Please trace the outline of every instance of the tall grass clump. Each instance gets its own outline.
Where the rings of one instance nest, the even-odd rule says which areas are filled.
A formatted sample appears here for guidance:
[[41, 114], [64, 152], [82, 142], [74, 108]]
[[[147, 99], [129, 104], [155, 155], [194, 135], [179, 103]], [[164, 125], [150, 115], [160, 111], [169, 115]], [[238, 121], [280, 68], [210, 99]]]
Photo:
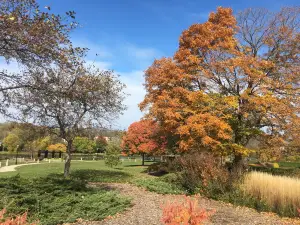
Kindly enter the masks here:
[[277, 176], [261, 172], [252, 171], [246, 175], [242, 185], [242, 189], [246, 194], [250, 195], [255, 198], [266, 203], [270, 209], [280, 215], [287, 216], [298, 216], [298, 211], [296, 210], [300, 208], [300, 179], [296, 178], [289, 177], [283, 176]]

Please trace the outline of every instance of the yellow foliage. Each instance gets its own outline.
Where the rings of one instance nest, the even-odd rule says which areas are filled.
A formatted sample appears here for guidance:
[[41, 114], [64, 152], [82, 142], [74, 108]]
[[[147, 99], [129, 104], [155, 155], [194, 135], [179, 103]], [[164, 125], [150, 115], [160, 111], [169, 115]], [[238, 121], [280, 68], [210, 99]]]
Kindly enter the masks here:
[[61, 143], [56, 143], [58, 144], [53, 144], [48, 146], [47, 149], [49, 151], [57, 151], [66, 152], [66, 145]]

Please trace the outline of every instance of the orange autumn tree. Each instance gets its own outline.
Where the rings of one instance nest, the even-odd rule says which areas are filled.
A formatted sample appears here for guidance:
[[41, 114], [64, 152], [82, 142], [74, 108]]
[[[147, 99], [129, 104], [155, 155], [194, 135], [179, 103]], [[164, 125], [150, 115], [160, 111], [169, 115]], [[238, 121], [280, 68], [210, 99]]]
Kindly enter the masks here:
[[249, 153], [247, 146], [250, 140], [257, 139], [262, 140], [269, 136], [268, 142], [275, 140], [283, 146], [290, 130], [297, 125], [291, 121], [299, 121], [300, 73], [299, 55], [300, 51], [299, 14], [300, 8], [283, 8], [278, 14], [259, 9], [249, 9], [234, 17], [232, 9], [219, 7], [216, 12], [210, 14], [207, 22], [193, 25], [183, 32], [180, 38], [179, 47], [173, 58], [163, 58], [155, 61], [145, 74], [145, 85], [147, 93], [144, 100], [140, 105], [141, 110], [147, 110], [149, 118], [153, 118], [159, 121], [165, 131], [177, 138], [177, 147], [180, 152], [195, 151], [205, 149], [220, 154], [234, 154], [236, 164], [241, 162], [243, 156]]
[[141, 153], [142, 157], [142, 165], [144, 165], [145, 154], [159, 154], [165, 152], [165, 137], [160, 135], [160, 129], [159, 124], [152, 120], [140, 120], [142, 121], [135, 122], [130, 125], [125, 135], [123, 136], [121, 146], [124, 152], [128, 152], [131, 154]]

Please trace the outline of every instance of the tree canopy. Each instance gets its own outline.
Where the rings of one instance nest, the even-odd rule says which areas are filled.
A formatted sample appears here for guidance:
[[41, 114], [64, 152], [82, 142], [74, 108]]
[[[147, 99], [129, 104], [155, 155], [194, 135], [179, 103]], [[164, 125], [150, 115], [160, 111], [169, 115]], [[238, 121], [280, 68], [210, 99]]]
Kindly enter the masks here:
[[88, 139], [90, 138], [84, 137], [75, 137], [74, 140], [74, 150], [77, 152], [86, 153], [90, 153], [95, 152], [96, 148], [96, 144], [95, 141]]
[[144, 165], [144, 154], [149, 154], [154, 155], [152, 154], [164, 153], [165, 149], [166, 142], [165, 137], [160, 134], [160, 130], [159, 126], [155, 121], [151, 120], [140, 120], [142, 121], [135, 122], [130, 125], [125, 135], [123, 136], [121, 145], [123, 149], [123, 152], [127, 152], [131, 154], [135, 154], [138, 153], [143, 155], [143, 160], [142, 164]]
[[289, 8], [283, 8], [280, 12], [275, 13], [259, 9], [248, 9], [234, 17], [232, 9], [219, 7], [216, 12], [211, 13], [207, 22], [200, 24], [194, 24], [182, 33], [179, 40], [179, 47], [172, 58], [163, 58], [155, 61], [148, 69], [145, 74], [146, 97], [140, 105], [141, 110], [147, 110], [149, 118], [153, 118], [159, 121], [166, 132], [171, 133], [173, 137], [177, 137], [177, 148], [183, 152], [204, 149], [213, 151], [219, 154], [234, 154], [239, 162], [243, 154], [248, 154], [247, 143], [253, 138], [277, 147], [284, 145], [286, 139], [291, 138], [290, 129], [299, 132], [299, 100], [300, 92], [299, 55], [300, 51], [299, 40], [300, 36], [299, 29], [299, 7]]

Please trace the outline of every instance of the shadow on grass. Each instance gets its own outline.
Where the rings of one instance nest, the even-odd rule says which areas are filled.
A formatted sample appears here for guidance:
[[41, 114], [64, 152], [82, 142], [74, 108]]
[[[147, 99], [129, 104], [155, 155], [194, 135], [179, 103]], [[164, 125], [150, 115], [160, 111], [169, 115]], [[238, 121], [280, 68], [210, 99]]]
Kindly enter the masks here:
[[145, 166], [133, 164], [131, 165], [124, 165], [124, 167], [144, 167], [149, 165], [143, 165]]
[[131, 174], [121, 171], [101, 170], [95, 170], [88, 169], [84, 170], [77, 170], [72, 172], [71, 174], [71, 178], [78, 180], [90, 182], [125, 182], [129, 180], [132, 176]]
[[108, 187], [99, 185], [94, 187], [86, 184], [90, 181], [92, 176], [98, 176], [107, 179], [111, 175], [110, 180], [120, 178], [128, 178], [128, 176], [118, 172], [110, 171], [100, 171], [86, 170], [85, 173], [73, 172], [73, 177], [64, 179], [62, 174], [50, 174], [44, 177], [29, 179], [23, 178], [18, 175], [13, 177], [0, 179], [0, 209], [7, 208], [7, 213], [12, 215], [21, 214], [27, 211], [28, 213], [29, 222], [39, 221], [40, 224], [51, 225], [75, 222], [77, 218], [81, 218], [85, 220], [91, 220], [95, 221], [103, 219], [110, 215], [113, 215], [123, 210], [130, 205], [130, 200], [126, 198], [119, 196]]

